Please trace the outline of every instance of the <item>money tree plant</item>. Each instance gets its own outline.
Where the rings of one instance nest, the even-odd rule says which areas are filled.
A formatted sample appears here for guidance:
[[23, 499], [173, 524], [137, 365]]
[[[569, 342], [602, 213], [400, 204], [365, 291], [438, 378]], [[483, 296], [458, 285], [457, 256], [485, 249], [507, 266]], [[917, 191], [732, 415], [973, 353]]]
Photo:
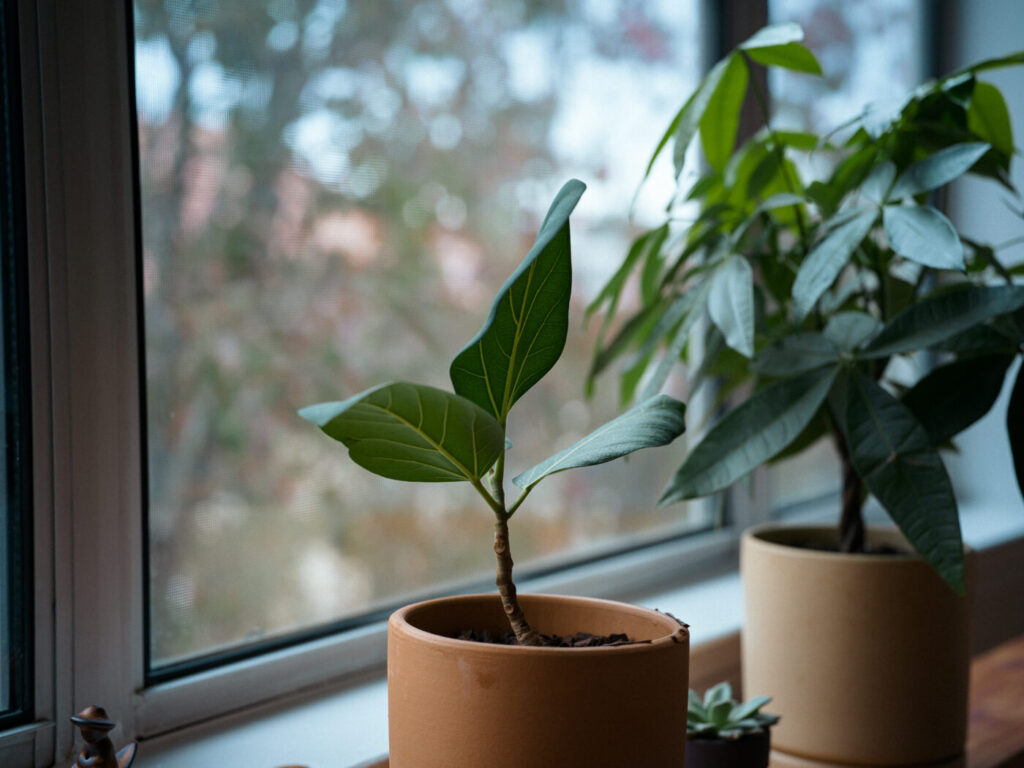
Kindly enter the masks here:
[[738, 702], [733, 699], [731, 686], [725, 681], [707, 690], [703, 699], [691, 688], [689, 692], [687, 719], [687, 738], [718, 738], [728, 740], [736, 740], [745, 736], [763, 733], [780, 720], [779, 716], [760, 712], [761, 708], [771, 701], [771, 697], [761, 696], [755, 697], [745, 702]]
[[456, 356], [449, 369], [453, 392], [405, 381], [380, 385], [338, 402], [326, 402], [304, 408], [299, 414], [346, 447], [352, 460], [371, 472], [395, 480], [429, 482], [469, 482], [495, 517], [494, 551], [497, 559], [496, 582], [504, 609], [519, 645], [538, 645], [543, 639], [529, 624], [519, 604], [512, 576], [513, 562], [509, 545], [509, 522], [538, 483], [549, 475], [573, 468], [600, 464], [645, 448], [668, 444], [685, 430], [685, 404], [662, 394], [650, 397], [572, 445], [512, 478], [519, 492], [512, 501], [505, 494], [506, 426], [512, 406], [556, 364], [566, 344], [571, 285], [570, 216], [586, 186], [570, 179], [556, 196], [525, 259], [502, 287], [481, 330]]
[[[621, 389], [625, 400], [659, 391], [674, 364], [687, 364], [692, 390], [711, 377], [717, 381], [721, 417], [688, 454], [661, 498], [666, 503], [708, 495], [725, 489], [762, 464], [793, 456], [829, 435], [841, 461], [840, 551], [864, 551], [863, 503], [873, 494], [919, 554], [958, 592], [963, 593], [963, 553], [956, 498], [939, 450], [992, 408], [1013, 361], [1024, 351], [1024, 265], [1006, 266], [995, 248], [961, 235], [940, 209], [948, 183], [970, 172], [1004, 187], [1008, 206], [1020, 206], [1008, 172], [1015, 152], [1009, 112], [1000, 90], [984, 78], [988, 71], [1024, 63], [1024, 52], [984, 61], [919, 87], [890, 108], [869, 107], [830, 135], [780, 130], [768, 122], [767, 98], [751, 73], [757, 67], [780, 67], [815, 76], [822, 72], [796, 24], [763, 28], [712, 68], [672, 121], [650, 160], [671, 147], [678, 182], [663, 224], [641, 234], [588, 311], [602, 310], [607, 316], [590, 375], [595, 377], [616, 360], [622, 361]], [[1024, 375], [1013, 386], [1006, 426], [1018, 483], [1024, 491]], [[736, 147], [741, 107], [748, 97], [761, 107], [761, 128]], [[692, 143], [701, 144], [706, 171], [690, 184], [681, 170]], [[625, 286], [639, 285], [639, 306], [611, 332]], [[910, 356], [931, 364], [925, 375], [912, 375], [892, 363]]]

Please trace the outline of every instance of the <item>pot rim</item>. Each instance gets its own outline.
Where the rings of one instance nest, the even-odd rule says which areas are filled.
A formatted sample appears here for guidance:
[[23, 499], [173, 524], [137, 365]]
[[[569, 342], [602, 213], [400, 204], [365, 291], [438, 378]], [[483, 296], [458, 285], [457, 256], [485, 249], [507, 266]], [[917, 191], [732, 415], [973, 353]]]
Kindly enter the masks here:
[[[923, 562], [923, 558], [914, 552], [877, 554], [873, 553], [846, 553], [808, 548], [791, 542], [774, 540], [770, 537], [774, 534], [804, 534], [819, 535], [825, 538], [837, 538], [837, 525], [769, 522], [752, 526], [743, 532], [743, 539], [750, 545], [786, 553], [789, 557], [797, 557], [813, 560], [834, 560], [841, 559], [845, 562], [882, 563], [892, 564], [904, 562]], [[868, 536], [880, 536], [890, 541], [895, 541], [906, 547], [911, 547], [896, 525], [882, 525], [869, 525], [864, 528]]]
[[690, 642], [688, 627], [669, 613], [612, 600], [552, 594], [520, 594], [520, 600], [530, 601], [572, 602], [610, 609], [629, 614], [656, 617], [665, 624], [666, 633], [652, 640], [614, 646], [575, 647], [519, 646], [476, 642], [443, 636], [418, 628], [409, 621], [409, 615], [443, 603], [471, 603], [501, 599], [497, 593], [475, 593], [477, 594], [445, 596], [406, 605], [393, 612], [388, 621], [389, 630], [438, 647], [466, 652], [485, 653], [489, 655], [551, 655], [568, 654], [572, 656], [587, 655], [617, 655], [656, 652], [668, 647]]

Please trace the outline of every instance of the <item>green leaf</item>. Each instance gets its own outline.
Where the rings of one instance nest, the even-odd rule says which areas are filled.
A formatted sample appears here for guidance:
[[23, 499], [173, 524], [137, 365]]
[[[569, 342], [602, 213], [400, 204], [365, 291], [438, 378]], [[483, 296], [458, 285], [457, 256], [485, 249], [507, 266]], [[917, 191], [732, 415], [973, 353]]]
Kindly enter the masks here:
[[450, 376], [455, 391], [491, 413], [503, 425], [512, 405], [553, 367], [564, 347], [568, 329], [568, 312], [571, 288], [571, 254], [569, 217], [585, 189], [585, 184], [574, 179], [564, 185], [550, 207], [533, 246], [524, 260], [502, 287], [481, 330], [456, 357], [450, 368]]
[[958, 594], [964, 594], [963, 571], [963, 549], [956, 502], [949, 477], [938, 453], [931, 443], [925, 430], [908, 409], [869, 377], [855, 370], [847, 377], [844, 427], [853, 465], [866, 486], [886, 510], [914, 548]]
[[799, 269], [792, 290], [795, 317], [798, 323], [810, 313], [818, 299], [834, 281], [849, 260], [851, 255], [872, 229], [878, 210], [872, 206], [857, 211], [853, 218], [834, 228], [817, 244], [804, 260]]
[[688, 721], [692, 718], [696, 718], [702, 721], [707, 719], [707, 712], [698, 693], [694, 689], [689, 689], [688, 698]]
[[523, 489], [538, 483], [543, 477], [572, 468], [596, 465], [610, 461], [644, 448], [660, 446], [670, 443], [685, 430], [685, 404], [665, 395], [658, 395], [641, 403], [597, 429], [568, 448], [558, 453], [514, 478], [514, 484]]
[[805, 151], [812, 151], [818, 148], [819, 143], [821, 140], [818, 135], [809, 132], [787, 131], [775, 131], [773, 135], [778, 142], [786, 146]]
[[999, 315], [1015, 311], [1024, 305], [1024, 286], [976, 286], [972, 285], [926, 298], [910, 306], [890, 320], [879, 334], [863, 350], [861, 357], [883, 357], [926, 349], [950, 339], [958, 334]]
[[896, 169], [895, 164], [889, 160], [874, 167], [865, 180], [861, 183], [861, 192], [872, 201], [879, 204], [884, 203], [889, 194], [889, 191], [895, 177]]
[[1012, 455], [1017, 483], [1022, 495], [1024, 495], [1024, 364], [1018, 371], [1007, 411], [1006, 420], [1008, 437]]
[[746, 93], [748, 78], [747, 66], [742, 56], [734, 54], [726, 59], [727, 65], [708, 102], [699, 124], [702, 145], [709, 164], [717, 170], [723, 171], [732, 155], [739, 126], [740, 112]]
[[730, 702], [732, 698], [732, 694], [731, 685], [727, 682], [721, 682], [706, 691], [704, 698], [704, 704], [705, 708], [709, 709], [715, 705], [724, 702]]
[[858, 348], [882, 330], [882, 323], [875, 317], [866, 313], [857, 311], [838, 312], [830, 317], [823, 332], [825, 336], [843, 351], [851, 351]]
[[625, 283], [635, 267], [648, 251], [648, 244], [658, 231], [663, 228], [667, 229], [667, 224], [657, 229], [646, 232], [636, 238], [631, 245], [623, 262], [601, 290], [597, 296], [587, 307], [585, 311], [586, 320], [604, 304], [608, 303], [607, 316], [613, 315]]
[[722, 332], [728, 345], [748, 358], [753, 357], [754, 327], [754, 308], [753, 271], [744, 257], [733, 254], [716, 271], [712, 279], [708, 300], [708, 312], [713, 322]]
[[999, 88], [987, 82], [977, 81], [967, 115], [969, 130], [981, 138], [992, 144], [1001, 154], [1008, 158], [1014, 154], [1013, 134], [1011, 120], [1006, 103]]
[[709, 709], [709, 718], [714, 725], [721, 728], [727, 724], [730, 710], [732, 706], [730, 701], [726, 700], [715, 703]]
[[814, 332], [792, 333], [767, 346], [760, 351], [753, 367], [760, 373], [768, 376], [779, 377], [794, 376], [836, 362], [840, 353], [839, 348], [829, 339], [822, 334]]
[[971, 65], [959, 71], [950, 77], [963, 73], [976, 73], [996, 69], [1017, 66], [1024, 64], [1024, 51], [1019, 51], [1005, 56], [988, 59]]
[[789, 22], [764, 27], [738, 46], [742, 50], [755, 50], [759, 48], [774, 47], [793, 42], [799, 42], [803, 40], [804, 36], [802, 28], [796, 23]]
[[652, 301], [657, 292], [664, 262], [664, 256], [661, 251], [669, 233], [669, 228], [666, 224], [652, 232], [645, 244], [645, 256], [643, 268], [641, 274], [641, 301], [645, 303]]
[[743, 703], [740, 703], [733, 707], [729, 717], [730, 721], [742, 721], [755, 715], [759, 709], [771, 701], [771, 697], [765, 696], [757, 696]]
[[784, 43], [786, 44], [748, 49], [747, 54], [755, 61], [765, 66], [775, 66], [810, 74], [821, 75], [822, 71], [819, 63], [813, 53], [804, 46], [796, 42]]
[[973, 142], [957, 144], [941, 150], [910, 166], [897, 180], [891, 191], [890, 199], [898, 200], [938, 188], [956, 179], [968, 171], [990, 148], [990, 144]]
[[964, 250], [955, 229], [950, 221], [936, 209], [929, 206], [908, 207], [896, 205], [888, 205], [883, 207], [883, 221], [887, 237], [894, 251], [901, 256], [923, 265], [940, 269], [954, 269], [965, 272]]
[[344, 401], [319, 403], [300, 410], [299, 415], [316, 425], [326, 434], [346, 446], [353, 461], [376, 474], [396, 480], [429, 482], [478, 481], [497, 459], [504, 447], [504, 431], [495, 418], [474, 403], [460, 396], [428, 386], [404, 382], [396, 382], [367, 390]]
[[677, 116], [673, 133], [673, 163], [677, 177], [684, 166], [686, 151], [702, 123], [711, 98], [716, 91], [729, 65], [731, 57], [720, 60], [709, 72]]
[[686, 303], [685, 314], [665, 352], [646, 381], [640, 395], [640, 399], [645, 399], [657, 393], [664, 384], [673, 366], [678, 361], [692, 329], [697, 319], [704, 316], [703, 311], [711, 285], [711, 279], [705, 279], [688, 291], [683, 298]]
[[916, 417], [925, 429], [933, 446], [945, 443], [986, 414], [994, 404], [1000, 393], [1007, 369], [1014, 358], [1008, 355], [990, 355], [955, 361], [935, 368], [903, 395], [902, 402]]
[[642, 307], [621, 326], [607, 345], [596, 348], [587, 377], [587, 387], [591, 388], [596, 377], [638, 340], [647, 339], [670, 304], [665, 297], [656, 302]]
[[812, 371], [793, 378], [777, 381], [752, 394], [748, 399], [721, 419], [689, 454], [662, 495], [660, 504], [708, 495], [725, 488], [781, 451], [799, 436], [825, 399], [837, 372], [833, 369]]

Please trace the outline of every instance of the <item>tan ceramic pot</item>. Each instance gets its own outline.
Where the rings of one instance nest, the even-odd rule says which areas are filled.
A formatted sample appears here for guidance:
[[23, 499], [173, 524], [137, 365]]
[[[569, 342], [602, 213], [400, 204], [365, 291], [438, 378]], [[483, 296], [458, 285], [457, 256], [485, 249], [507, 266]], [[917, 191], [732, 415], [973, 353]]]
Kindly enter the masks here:
[[[962, 758], [966, 733], [969, 649], [967, 600], [959, 597], [919, 558], [911, 555], [855, 555], [813, 550], [808, 546], [835, 546], [836, 534], [832, 528], [767, 526], [747, 531], [741, 544], [741, 565], [746, 603], [742, 642], [743, 696], [772, 695], [771, 711], [783, 717], [772, 733], [772, 766], [920, 766], [957, 765]], [[896, 529], [870, 529], [868, 543], [906, 546]]]
[[497, 595], [473, 595], [432, 600], [405, 607], [390, 616], [388, 631], [388, 680], [390, 768], [592, 768], [599, 766], [642, 768], [683, 767], [687, 702], [689, 637], [687, 630], [670, 616], [642, 608], [602, 600], [544, 595], [524, 595], [519, 598], [529, 621], [540, 633], [570, 634], [581, 631], [601, 635], [622, 632], [643, 643], [612, 647], [582, 648], [538, 648], [494, 645], [453, 639], [449, 636], [465, 629], [504, 631], [508, 626]]

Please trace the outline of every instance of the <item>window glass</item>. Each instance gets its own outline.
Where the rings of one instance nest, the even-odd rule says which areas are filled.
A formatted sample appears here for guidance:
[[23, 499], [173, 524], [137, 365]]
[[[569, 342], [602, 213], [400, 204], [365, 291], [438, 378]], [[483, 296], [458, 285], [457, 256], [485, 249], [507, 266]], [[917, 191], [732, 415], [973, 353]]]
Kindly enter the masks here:
[[[769, 81], [773, 107], [773, 124], [779, 128], [827, 133], [859, 114], [869, 103], [883, 114], [886, 108], [898, 107], [901, 98], [925, 78], [921, 3], [917, 0], [866, 0], [854, 3], [843, 0], [769, 0], [769, 18], [772, 23], [797, 22], [805, 32], [804, 43], [816, 54], [825, 76], [817, 78], [772, 67]], [[775, 464], [771, 479], [771, 509], [778, 511], [800, 511], [821, 499], [840, 492], [841, 474], [838, 457], [831, 440], [824, 440], [796, 458]], [[809, 167], [800, 171], [816, 172]]]
[[[135, 55], [143, 241], [142, 260], [147, 404], [150, 655], [153, 669], [214, 651], [356, 617], [411, 597], [493, 578], [492, 519], [467, 486], [394, 483], [368, 474], [295, 414], [305, 404], [347, 397], [377, 383], [403, 378], [449, 388], [446, 365], [479, 328], [499, 287], [527, 252], [550, 200], [564, 181], [575, 175], [590, 187], [573, 217], [574, 294], [568, 347], [558, 367], [511, 413], [509, 471], [530, 466], [615, 414], [615, 385], [610, 379], [591, 401], [582, 392], [597, 323], [584, 328], [583, 309], [623, 255], [636, 228], [655, 220], [673, 185], [670, 168], [659, 169], [645, 189], [632, 224], [627, 218], [631, 197], [662, 130], [697, 81], [700, 59], [698, 2], [622, 0], [449, 0], [353, 2], [342, 0], [136, 0]], [[590, 470], [553, 476], [537, 489], [512, 523], [512, 548], [521, 572], [705, 527], [700, 506], [657, 509], [656, 500], [685, 448], [677, 447]]]

